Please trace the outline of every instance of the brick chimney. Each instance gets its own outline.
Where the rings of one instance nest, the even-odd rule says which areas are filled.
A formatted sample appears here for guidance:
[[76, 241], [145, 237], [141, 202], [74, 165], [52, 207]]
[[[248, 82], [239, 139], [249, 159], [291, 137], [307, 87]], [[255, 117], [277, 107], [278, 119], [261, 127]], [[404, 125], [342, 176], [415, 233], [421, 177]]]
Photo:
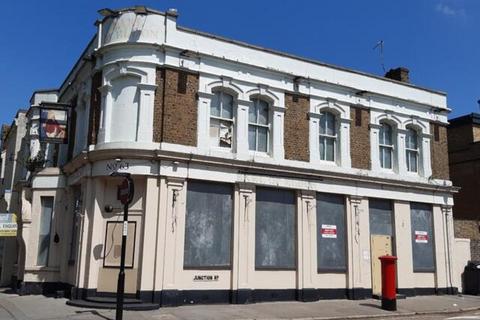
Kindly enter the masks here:
[[397, 67], [399, 68], [391, 69], [385, 74], [385, 77], [391, 79], [403, 82], [409, 83], [409, 69], [408, 69], [404, 67]]

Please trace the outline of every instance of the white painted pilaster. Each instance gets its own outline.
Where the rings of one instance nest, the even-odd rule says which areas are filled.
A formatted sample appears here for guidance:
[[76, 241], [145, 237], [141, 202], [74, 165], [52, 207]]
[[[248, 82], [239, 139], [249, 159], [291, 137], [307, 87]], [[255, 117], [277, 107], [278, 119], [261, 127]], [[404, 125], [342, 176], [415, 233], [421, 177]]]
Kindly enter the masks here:
[[254, 185], [241, 183], [236, 186], [236, 203], [234, 217], [233, 257], [232, 274], [232, 289], [248, 289], [252, 288], [252, 274], [254, 271], [254, 249], [255, 251], [254, 241], [250, 241], [255, 235], [255, 230], [252, 221], [255, 208], [254, 189]]
[[320, 161], [319, 138], [319, 115], [316, 113], [310, 112], [309, 115], [309, 134], [310, 156], [310, 162], [315, 163], [319, 163]]
[[243, 100], [237, 99], [237, 107], [235, 127], [235, 138], [236, 146], [237, 158], [241, 160], [248, 159], [249, 155], [248, 136], [248, 116], [249, 108], [254, 104], [248, 100]]
[[340, 135], [338, 139], [340, 144], [338, 152], [339, 152], [340, 156], [337, 162], [337, 164], [344, 168], [351, 168], [350, 142], [350, 119], [341, 118], [340, 120], [339, 131]]
[[100, 121], [100, 126], [98, 136], [98, 143], [105, 143], [110, 141], [111, 128], [112, 122], [111, 117], [112, 119], [112, 113], [113, 101], [111, 93], [112, 86], [108, 84], [98, 88], [102, 95], [102, 101]]
[[272, 129], [273, 138], [272, 155], [274, 159], [279, 160], [284, 160], [284, 118], [285, 110], [284, 106], [273, 106]]
[[401, 175], [406, 175], [407, 173], [406, 158], [406, 153], [405, 149], [406, 145], [406, 131], [404, 130], [396, 129], [398, 130], [393, 130], [397, 132], [397, 139], [395, 139], [395, 136], [393, 137], [395, 142], [394, 149], [395, 161], [393, 167], [395, 172]]
[[155, 90], [158, 85], [141, 83], [137, 85], [140, 95], [139, 108], [138, 113], [137, 136], [137, 142], [153, 142], [153, 129], [154, 107], [154, 100]]
[[297, 289], [308, 289], [315, 288], [314, 280], [313, 280], [317, 273], [316, 228], [316, 193], [313, 191], [309, 191], [301, 190], [299, 194], [297, 222], [298, 227], [297, 264]]

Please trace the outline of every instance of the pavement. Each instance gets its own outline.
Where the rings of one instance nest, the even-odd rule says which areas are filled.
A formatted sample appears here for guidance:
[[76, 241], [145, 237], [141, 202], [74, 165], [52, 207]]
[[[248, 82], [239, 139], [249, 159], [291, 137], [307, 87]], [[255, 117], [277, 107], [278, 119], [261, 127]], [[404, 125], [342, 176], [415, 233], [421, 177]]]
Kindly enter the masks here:
[[[262, 303], [242, 305], [191, 305], [159, 309], [154, 311], [124, 311], [124, 320], [136, 319], [143, 320], [239, 320], [315, 320], [338, 319], [460, 319], [480, 319], [480, 296], [456, 295], [445, 295], [443, 296], [420, 296], [397, 300], [398, 310], [394, 312], [385, 311], [380, 308], [381, 302], [373, 299], [361, 300], [325, 300], [307, 303], [299, 302], [288, 302]], [[101, 310], [77, 308], [65, 305], [66, 299], [46, 297], [41, 295], [23, 296], [1, 292], [0, 297], [0, 320], [58, 320], [62, 319], [83, 320], [115, 320], [115, 310]]]

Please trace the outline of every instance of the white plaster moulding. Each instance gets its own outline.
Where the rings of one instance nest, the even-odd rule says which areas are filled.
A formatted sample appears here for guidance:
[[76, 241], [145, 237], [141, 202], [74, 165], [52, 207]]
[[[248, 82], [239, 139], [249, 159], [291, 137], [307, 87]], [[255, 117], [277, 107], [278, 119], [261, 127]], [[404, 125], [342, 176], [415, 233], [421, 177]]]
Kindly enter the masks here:
[[[325, 179], [340, 180], [394, 187], [406, 188], [410, 187], [415, 189], [449, 193], [457, 193], [459, 189], [450, 185], [434, 185], [425, 183], [401, 180], [390, 179], [379, 177], [365, 176], [360, 174], [346, 173], [334, 173], [327, 171], [317, 170], [313, 170], [309, 168], [303, 168], [291, 167], [283, 165], [251, 163], [240, 160], [220, 158], [198, 155], [191, 153], [187, 154], [180, 152], [161, 150], [146, 150], [139, 155], [139, 150], [121, 149], [109, 149], [111, 150], [93, 151], [88, 153], [87, 160], [75, 159], [65, 167], [68, 176], [85, 164], [98, 161], [118, 158], [120, 154], [122, 158], [127, 159], [163, 160], [192, 162], [209, 166], [228, 167], [238, 170], [257, 170], [266, 174], [268, 172], [299, 177], [315, 179]], [[71, 163], [78, 161], [81, 162], [77, 164]]]
[[[98, 55], [103, 51], [112, 50], [118, 47], [129, 47], [144, 46], [160, 48], [164, 50], [169, 49], [172, 51], [180, 53], [181, 52], [188, 49], [171, 46], [170, 45], [150, 43], [125, 43], [122, 42], [118, 43], [109, 44], [97, 50]], [[269, 68], [249, 64], [233, 60], [207, 55], [199, 52], [195, 52], [199, 59], [206, 57], [210, 59], [221, 61], [227, 61], [235, 65], [243, 65], [256, 70], [262, 70], [277, 76], [280, 74], [284, 76], [286, 75], [293, 78], [297, 77], [298, 75], [279, 70], [273, 70]], [[378, 96], [385, 97], [399, 101], [404, 101], [418, 106], [422, 108], [436, 109], [442, 112], [449, 112], [452, 110], [446, 107], [444, 108], [419, 102], [411, 99], [404, 99], [369, 91], [366, 93], [371, 97]], [[309, 78], [304, 77], [304, 81], [332, 86], [338, 88], [343, 88], [347, 90], [349, 95], [354, 96], [358, 92], [362, 91], [362, 89], [351, 87], [317, 79]], [[436, 92], [432, 92], [418, 87], [412, 86], [415, 89], [442, 96], [446, 95]], [[159, 60], [158, 65], [166, 65], [175, 68], [179, 68], [179, 65], [170, 65], [166, 62], [162, 63]], [[193, 70], [196, 72], [203, 73], [215, 76], [219, 76], [216, 74], [210, 73], [203, 70]], [[284, 91], [286, 88], [272, 87]], [[349, 100], [344, 103], [353, 104]], [[112, 61], [108, 63], [114, 63], [117, 61]], [[308, 87], [306, 91], [311, 91]], [[150, 64], [153, 62], [145, 62]], [[402, 85], [399, 82], [398, 85]]]

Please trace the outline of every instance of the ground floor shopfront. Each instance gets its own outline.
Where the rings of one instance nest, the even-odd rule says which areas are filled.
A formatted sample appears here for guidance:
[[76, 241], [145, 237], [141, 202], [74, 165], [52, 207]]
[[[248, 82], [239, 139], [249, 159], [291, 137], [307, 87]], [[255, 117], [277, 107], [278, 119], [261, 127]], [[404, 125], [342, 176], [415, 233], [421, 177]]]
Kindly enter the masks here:
[[[168, 305], [221, 302], [226, 303], [243, 303], [263, 301], [296, 300], [309, 301], [332, 298], [359, 299], [379, 294], [381, 287], [378, 256], [389, 253], [398, 256], [397, 292], [409, 295], [455, 292], [458, 286], [452, 261], [453, 225], [451, 219], [451, 196], [433, 191], [388, 185], [379, 185], [329, 178], [317, 178], [265, 172], [242, 172], [237, 169], [171, 161], [123, 160], [108, 159], [83, 166], [69, 176], [63, 193], [49, 188], [51, 198], [35, 189], [32, 198], [38, 200], [39, 212], [49, 212], [56, 235], [48, 234], [53, 240], [46, 257], [32, 249], [25, 264], [24, 282], [32, 284], [38, 282], [61, 283], [70, 288], [74, 298], [112, 294], [116, 291], [122, 228], [122, 207], [117, 198], [117, 179], [109, 176], [112, 171], [131, 172], [135, 183], [135, 198], [130, 206], [129, 217], [126, 266], [126, 292], [143, 300]], [[44, 267], [37, 266], [39, 259], [44, 259]], [[57, 203], [56, 196], [61, 197], [61, 204]]]

